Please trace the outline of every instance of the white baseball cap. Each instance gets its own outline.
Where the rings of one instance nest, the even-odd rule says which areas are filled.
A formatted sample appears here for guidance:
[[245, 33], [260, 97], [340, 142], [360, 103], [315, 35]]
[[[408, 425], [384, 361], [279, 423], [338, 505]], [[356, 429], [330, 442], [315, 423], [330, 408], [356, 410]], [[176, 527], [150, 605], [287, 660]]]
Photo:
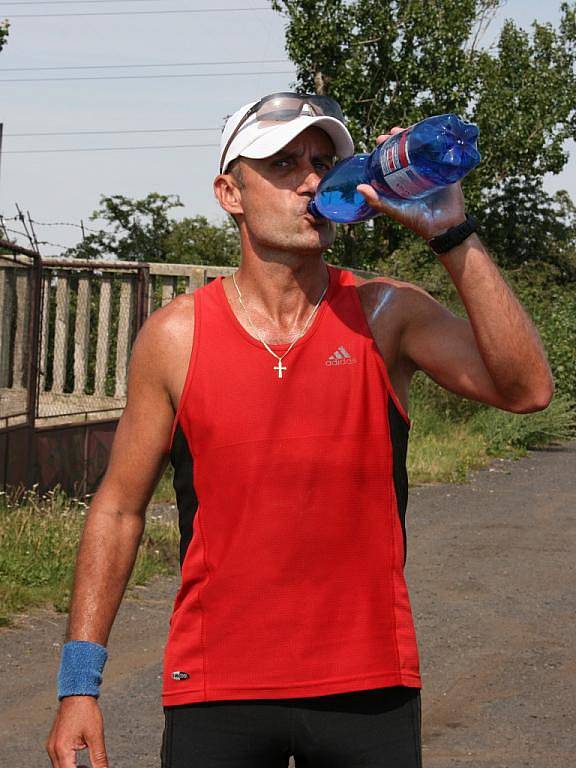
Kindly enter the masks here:
[[276, 122], [258, 119], [256, 114], [250, 116], [241, 127], [226, 151], [226, 147], [230, 137], [244, 116], [260, 100], [256, 100], [244, 105], [228, 118], [221, 137], [220, 148], [220, 166], [223, 174], [232, 160], [240, 156], [258, 159], [268, 157], [284, 147], [303, 131], [312, 126], [316, 126], [324, 130], [333, 141], [336, 156], [341, 159], [354, 155], [354, 145], [352, 137], [342, 121], [330, 116], [316, 114], [305, 103], [299, 115], [294, 119]]

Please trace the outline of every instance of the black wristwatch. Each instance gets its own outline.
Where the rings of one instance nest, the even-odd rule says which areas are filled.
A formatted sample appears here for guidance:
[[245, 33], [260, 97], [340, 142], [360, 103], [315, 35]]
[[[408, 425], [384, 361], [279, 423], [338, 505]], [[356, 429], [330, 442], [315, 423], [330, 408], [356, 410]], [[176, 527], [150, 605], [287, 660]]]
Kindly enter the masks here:
[[452, 227], [445, 232], [429, 240], [428, 244], [436, 255], [440, 255], [448, 251], [461, 243], [471, 234], [476, 231], [478, 227], [478, 223], [475, 217], [470, 214], [466, 214], [466, 220], [457, 226]]

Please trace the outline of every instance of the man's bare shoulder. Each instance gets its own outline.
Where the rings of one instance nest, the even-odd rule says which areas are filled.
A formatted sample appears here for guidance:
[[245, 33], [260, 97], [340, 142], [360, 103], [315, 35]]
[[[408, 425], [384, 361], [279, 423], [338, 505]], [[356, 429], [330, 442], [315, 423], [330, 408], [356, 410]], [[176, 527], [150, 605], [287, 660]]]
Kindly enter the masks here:
[[194, 328], [194, 294], [183, 294], [176, 297], [166, 305], [157, 309], [150, 314], [138, 332], [132, 352], [131, 366], [146, 372], [146, 376], [152, 377], [172, 394], [180, 369], [189, 357], [191, 351]]
[[379, 276], [374, 278], [366, 279], [359, 276], [355, 276], [358, 293], [366, 315], [369, 320], [375, 320], [382, 315], [398, 317], [407, 317], [416, 310], [420, 309], [431, 301], [435, 301], [425, 289], [415, 284], [405, 281], [398, 280], [388, 276]]
[[190, 324], [194, 325], [194, 294], [182, 294], [177, 296], [167, 304], [153, 311], [142, 326], [142, 330], [149, 325], [148, 335], [152, 338], [166, 342], [179, 340], [184, 332], [187, 336], [190, 331]]

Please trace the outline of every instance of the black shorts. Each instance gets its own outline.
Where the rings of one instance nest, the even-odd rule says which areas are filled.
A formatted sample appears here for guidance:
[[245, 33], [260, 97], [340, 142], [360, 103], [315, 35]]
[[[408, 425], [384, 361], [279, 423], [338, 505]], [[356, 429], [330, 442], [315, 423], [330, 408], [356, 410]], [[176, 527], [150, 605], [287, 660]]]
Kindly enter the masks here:
[[421, 768], [421, 718], [420, 689], [398, 686], [314, 697], [201, 702], [164, 708], [165, 726], [162, 743], [162, 768], [287, 768], [290, 756], [294, 756], [296, 768]]

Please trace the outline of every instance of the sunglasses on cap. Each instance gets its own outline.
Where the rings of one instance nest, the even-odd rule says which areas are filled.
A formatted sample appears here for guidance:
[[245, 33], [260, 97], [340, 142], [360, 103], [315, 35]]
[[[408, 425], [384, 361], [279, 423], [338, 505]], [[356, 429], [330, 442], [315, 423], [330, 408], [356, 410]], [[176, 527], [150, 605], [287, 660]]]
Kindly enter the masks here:
[[221, 174], [227, 153], [233, 140], [247, 120], [254, 115], [257, 121], [278, 122], [284, 122], [294, 120], [302, 113], [304, 106], [308, 106], [311, 113], [315, 116], [325, 116], [332, 117], [344, 123], [345, 119], [340, 105], [333, 99], [326, 96], [314, 94], [299, 94], [287, 92], [279, 92], [264, 97], [249, 109], [232, 132], [222, 154], [222, 159], [220, 167]]

